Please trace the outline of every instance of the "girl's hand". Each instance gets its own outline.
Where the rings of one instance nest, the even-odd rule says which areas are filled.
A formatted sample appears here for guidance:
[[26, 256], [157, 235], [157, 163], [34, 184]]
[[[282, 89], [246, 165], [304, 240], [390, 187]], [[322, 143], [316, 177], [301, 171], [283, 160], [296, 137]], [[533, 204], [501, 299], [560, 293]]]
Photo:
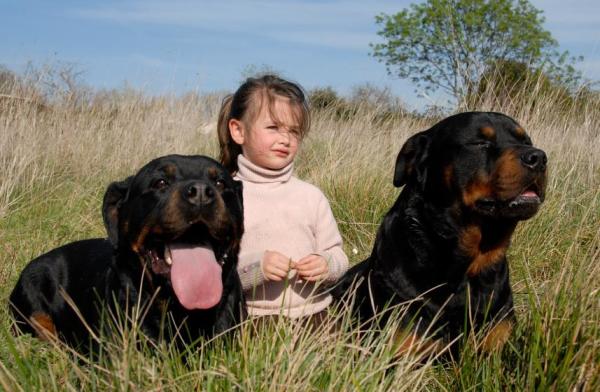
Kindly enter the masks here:
[[316, 281], [324, 279], [327, 275], [329, 271], [328, 264], [324, 257], [315, 254], [311, 254], [304, 257], [293, 264], [298, 273], [299, 278], [308, 281]]
[[276, 251], [270, 251], [268, 250], [264, 253], [262, 265], [263, 274], [267, 280], [276, 281], [281, 281], [287, 277], [290, 270], [292, 266], [291, 258], [284, 255]]

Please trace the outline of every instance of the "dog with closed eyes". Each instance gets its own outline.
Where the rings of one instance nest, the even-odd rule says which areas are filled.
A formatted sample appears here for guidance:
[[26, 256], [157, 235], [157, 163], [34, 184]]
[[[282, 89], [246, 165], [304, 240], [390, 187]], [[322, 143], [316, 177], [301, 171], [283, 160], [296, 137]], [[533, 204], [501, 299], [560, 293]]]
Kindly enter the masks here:
[[[458, 340], [460, 336], [474, 332], [483, 334], [480, 349], [488, 351], [501, 348], [508, 339], [515, 320], [506, 253], [518, 222], [531, 218], [536, 214], [545, 196], [547, 157], [543, 151], [533, 146], [530, 137], [516, 121], [506, 115], [490, 112], [467, 112], [448, 117], [427, 130], [417, 133], [406, 141], [397, 157], [393, 182], [396, 187], [404, 186], [401, 193], [382, 221], [370, 257], [352, 268], [342, 277], [333, 294], [338, 301], [348, 300], [350, 291], [356, 294], [352, 302], [354, 315], [362, 322], [385, 325], [389, 318], [383, 309], [400, 304], [407, 306], [398, 335], [398, 352], [405, 352], [418, 342], [425, 348], [442, 347]], [[427, 334], [427, 343], [421, 340]]]

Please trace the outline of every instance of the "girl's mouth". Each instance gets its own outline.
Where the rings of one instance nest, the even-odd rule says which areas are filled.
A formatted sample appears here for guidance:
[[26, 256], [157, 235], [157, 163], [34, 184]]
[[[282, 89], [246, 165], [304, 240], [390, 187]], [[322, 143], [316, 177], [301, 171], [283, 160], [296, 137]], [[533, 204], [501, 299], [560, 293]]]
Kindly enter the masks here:
[[286, 150], [274, 150], [275, 155], [279, 156], [280, 157], [287, 157], [289, 154], [290, 153]]

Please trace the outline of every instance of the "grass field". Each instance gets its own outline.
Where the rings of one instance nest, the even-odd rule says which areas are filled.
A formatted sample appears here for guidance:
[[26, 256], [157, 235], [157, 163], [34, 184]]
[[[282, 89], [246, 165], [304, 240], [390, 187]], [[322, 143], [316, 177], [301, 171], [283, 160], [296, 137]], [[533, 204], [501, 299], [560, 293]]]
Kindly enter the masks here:
[[[126, 177], [153, 157], [169, 153], [217, 155], [214, 118], [220, 102], [219, 96], [150, 97], [131, 91], [122, 91], [75, 104], [67, 100], [42, 105], [33, 100], [0, 99], [0, 250], [3, 256], [0, 268], [0, 388], [8, 390], [288, 390], [292, 391], [385, 390], [513, 390], [600, 391], [600, 113], [595, 105], [580, 105], [575, 109], [559, 108], [550, 96], [499, 107], [490, 99], [482, 99], [475, 109], [501, 111], [517, 119], [549, 157], [548, 197], [539, 214], [518, 226], [509, 255], [519, 325], [502, 352], [487, 356], [476, 352], [470, 339], [459, 363], [430, 362], [417, 366], [410, 356], [393, 360], [391, 344], [392, 328], [358, 342], [357, 333], [346, 321], [346, 332], [336, 335], [308, 333], [291, 325], [280, 325], [250, 338], [248, 323], [242, 326], [241, 333], [230, 339], [219, 337], [183, 358], [165, 345], [135, 344], [141, 338], [135, 327], [105, 338], [103, 357], [93, 363], [62, 348], [24, 336], [12, 337], [6, 301], [20, 271], [30, 259], [63, 243], [104, 235], [99, 205], [108, 182]], [[350, 117], [332, 109], [315, 112], [312, 129], [297, 160], [296, 175], [319, 186], [329, 197], [352, 264], [368, 256], [380, 220], [399, 193], [391, 184], [395, 156], [406, 137], [435, 123], [434, 119], [409, 115], [397, 116], [381, 121], [381, 108], [364, 106]]]

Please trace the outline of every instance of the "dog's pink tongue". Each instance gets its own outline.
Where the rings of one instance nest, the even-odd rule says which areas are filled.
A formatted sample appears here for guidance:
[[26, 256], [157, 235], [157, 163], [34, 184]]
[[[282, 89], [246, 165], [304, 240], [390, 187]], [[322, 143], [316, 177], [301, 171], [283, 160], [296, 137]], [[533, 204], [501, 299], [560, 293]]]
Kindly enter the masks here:
[[523, 197], [533, 198], [534, 197], [538, 197], [538, 195], [534, 192], [529, 190], [524, 192], [520, 195]]
[[221, 266], [217, 262], [214, 252], [209, 247], [191, 246], [179, 244], [171, 244], [170, 249], [172, 262], [171, 269], [171, 281], [174, 292], [182, 306], [189, 310], [196, 309], [206, 309], [215, 306], [220, 300], [222, 295], [223, 287], [221, 276], [222, 272]]

